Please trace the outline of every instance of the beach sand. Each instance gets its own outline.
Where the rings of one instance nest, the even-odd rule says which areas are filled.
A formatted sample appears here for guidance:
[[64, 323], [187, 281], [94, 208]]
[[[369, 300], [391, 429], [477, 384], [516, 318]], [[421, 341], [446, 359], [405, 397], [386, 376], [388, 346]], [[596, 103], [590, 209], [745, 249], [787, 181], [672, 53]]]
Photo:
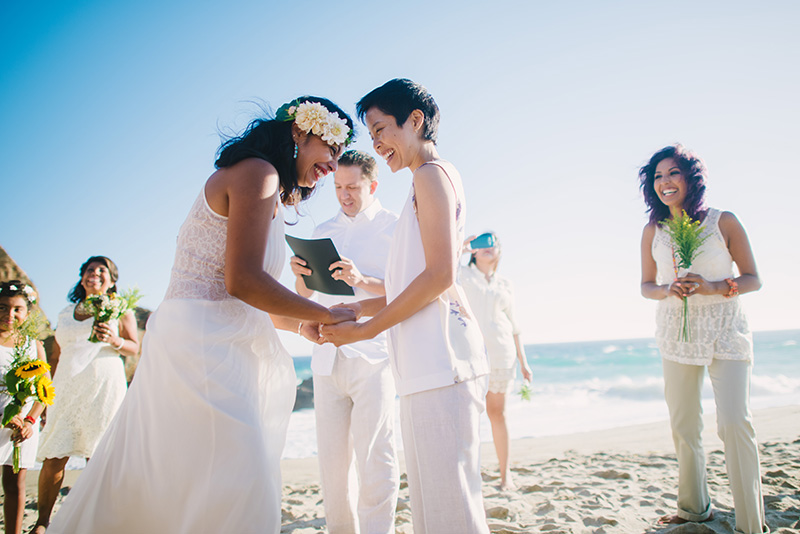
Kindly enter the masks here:
[[[658, 517], [675, 512], [677, 484], [677, 468], [668, 424], [664, 422], [577, 434], [516, 440], [511, 443], [512, 474], [518, 487], [515, 491], [499, 491], [496, 458], [491, 442], [482, 446], [484, 503], [491, 532], [501, 534], [524, 533], [654, 533], [727, 533], [735, 531], [732, 499], [728, 485], [721, 442], [716, 435], [714, 413], [705, 417], [704, 443], [707, 454], [709, 487], [715, 516], [713, 521], [701, 524], [659, 526]], [[800, 531], [800, 405], [759, 410], [753, 413], [760, 446], [762, 478], [768, 524], [774, 534], [794, 533]], [[284, 487], [282, 532], [298, 534], [325, 532], [316, 458], [282, 461]], [[403, 474], [396, 522], [397, 534], [413, 534], [406, 482]], [[25, 524], [28, 529], [35, 519], [36, 470], [28, 474], [28, 508]], [[70, 486], [81, 472], [70, 471], [65, 485]]]

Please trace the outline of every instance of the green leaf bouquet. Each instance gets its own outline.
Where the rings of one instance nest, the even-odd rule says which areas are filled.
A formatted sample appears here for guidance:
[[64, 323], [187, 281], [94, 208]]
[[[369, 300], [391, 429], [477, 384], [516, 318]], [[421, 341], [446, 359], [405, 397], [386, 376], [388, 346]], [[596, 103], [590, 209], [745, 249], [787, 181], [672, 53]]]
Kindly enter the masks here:
[[[681, 216], [661, 221], [660, 226], [670, 237], [673, 244], [673, 265], [676, 279], [678, 278], [679, 270], [684, 269], [689, 270], [693, 262], [700, 253], [700, 247], [710, 235], [702, 235], [703, 231], [699, 220], [693, 220], [684, 209]], [[683, 301], [681, 328], [678, 340], [686, 342], [690, 341], [690, 336], [688, 314], [688, 297], [684, 296]]]

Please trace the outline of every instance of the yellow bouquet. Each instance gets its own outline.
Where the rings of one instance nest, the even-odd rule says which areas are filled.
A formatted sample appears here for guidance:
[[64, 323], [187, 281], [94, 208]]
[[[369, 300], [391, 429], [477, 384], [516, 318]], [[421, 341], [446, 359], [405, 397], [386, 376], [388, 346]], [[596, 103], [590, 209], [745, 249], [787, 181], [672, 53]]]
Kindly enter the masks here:
[[[3, 411], [2, 426], [7, 425], [13, 418], [19, 414], [29, 398], [34, 397], [45, 405], [51, 405], [55, 396], [54, 388], [51, 380], [47, 374], [50, 369], [49, 363], [29, 356], [32, 351], [30, 345], [35, 344], [44, 323], [42, 315], [38, 312], [32, 312], [23, 323], [14, 324], [14, 349], [11, 363], [4, 377], [4, 383], [7, 389], [3, 392], [13, 398]], [[14, 443], [13, 466], [14, 474], [19, 471], [20, 452], [18, 443]]]

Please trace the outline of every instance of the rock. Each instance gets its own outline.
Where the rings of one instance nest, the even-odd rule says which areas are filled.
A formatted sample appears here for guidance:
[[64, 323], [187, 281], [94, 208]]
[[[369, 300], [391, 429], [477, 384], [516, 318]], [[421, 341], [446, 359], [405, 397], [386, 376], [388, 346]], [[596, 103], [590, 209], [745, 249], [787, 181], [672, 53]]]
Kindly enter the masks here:
[[297, 388], [296, 398], [293, 411], [309, 408], [313, 408], [314, 405], [313, 400], [313, 378], [308, 378], [301, 383]]

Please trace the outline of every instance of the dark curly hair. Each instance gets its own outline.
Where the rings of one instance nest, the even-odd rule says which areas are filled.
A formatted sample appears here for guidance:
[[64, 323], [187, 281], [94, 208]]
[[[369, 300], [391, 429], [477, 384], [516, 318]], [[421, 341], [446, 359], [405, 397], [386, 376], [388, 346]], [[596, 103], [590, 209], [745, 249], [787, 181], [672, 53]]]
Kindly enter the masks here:
[[[294, 150], [295, 146], [292, 135], [293, 120], [282, 121], [275, 118], [260, 118], [252, 121], [241, 135], [227, 139], [218, 149], [215, 165], [218, 169], [229, 167], [245, 159], [253, 157], [265, 160], [272, 164], [278, 172], [281, 191], [281, 202], [286, 205], [296, 204], [298, 200], [304, 200], [311, 196], [314, 188], [298, 186]], [[354, 124], [349, 115], [328, 99], [312, 96], [301, 96], [293, 101], [321, 103], [328, 111], [337, 113], [354, 132]]]
[[104, 265], [108, 268], [110, 277], [113, 283], [107, 292], [109, 294], [117, 292], [116, 284], [118, 278], [118, 269], [116, 265], [110, 258], [103, 256], [91, 256], [80, 266], [79, 281], [68, 294], [68, 300], [75, 303], [83, 301], [87, 296], [86, 291], [81, 282], [84, 275], [92, 263], [100, 263]]
[[682, 145], [677, 143], [660, 150], [653, 155], [647, 164], [640, 168], [639, 174], [640, 188], [643, 194], [651, 224], [656, 224], [670, 216], [669, 208], [661, 202], [655, 190], [654, 184], [656, 167], [664, 159], [671, 158], [675, 160], [683, 175], [687, 186], [687, 190], [683, 208], [691, 218], [697, 220], [700, 214], [705, 208], [705, 195], [707, 170], [702, 160], [693, 152], [687, 149]]

